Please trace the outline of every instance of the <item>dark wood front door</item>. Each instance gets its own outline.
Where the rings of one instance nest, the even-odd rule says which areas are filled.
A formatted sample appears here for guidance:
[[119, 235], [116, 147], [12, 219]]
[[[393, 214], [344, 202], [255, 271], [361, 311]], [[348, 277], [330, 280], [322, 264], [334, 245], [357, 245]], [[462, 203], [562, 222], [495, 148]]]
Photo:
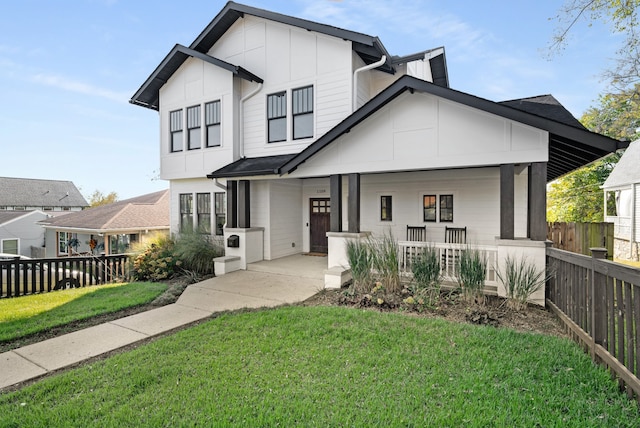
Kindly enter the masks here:
[[328, 240], [326, 234], [330, 229], [330, 198], [315, 198], [310, 200], [310, 252], [327, 253], [328, 251]]

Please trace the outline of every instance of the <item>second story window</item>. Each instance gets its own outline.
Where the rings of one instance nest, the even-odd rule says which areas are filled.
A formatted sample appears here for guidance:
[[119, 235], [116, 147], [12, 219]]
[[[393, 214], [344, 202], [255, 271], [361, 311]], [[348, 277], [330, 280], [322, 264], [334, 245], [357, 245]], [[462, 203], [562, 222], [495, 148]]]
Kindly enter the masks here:
[[287, 133], [286, 118], [287, 114], [286, 99], [286, 92], [283, 91], [275, 94], [267, 95], [267, 109], [268, 131], [268, 143], [283, 141], [286, 141], [287, 137]]
[[206, 137], [206, 147], [216, 147], [221, 145], [220, 122], [220, 101], [205, 103], [205, 115]]
[[178, 110], [170, 112], [170, 152], [178, 152], [183, 150], [183, 135], [182, 114], [182, 110]]
[[201, 109], [200, 105], [187, 108], [187, 118], [188, 140], [188, 150], [199, 149], [201, 146], [200, 113]]
[[292, 103], [293, 125], [293, 138], [296, 139], [308, 138], [313, 137], [313, 86], [310, 86], [292, 90]]

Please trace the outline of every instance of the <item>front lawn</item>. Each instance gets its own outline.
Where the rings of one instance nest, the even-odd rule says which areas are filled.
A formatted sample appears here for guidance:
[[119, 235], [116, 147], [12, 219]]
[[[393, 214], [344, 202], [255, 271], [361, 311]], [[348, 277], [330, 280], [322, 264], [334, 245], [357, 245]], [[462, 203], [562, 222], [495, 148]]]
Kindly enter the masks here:
[[227, 314], [124, 353], [49, 377], [16, 392], [0, 395], [0, 426], [96, 426], [107, 427], [150, 426], [433, 426], [442, 427], [483, 426], [638, 426], [638, 405], [619, 393], [614, 380], [568, 339], [403, 315], [336, 307], [293, 307]]
[[168, 285], [161, 283], [142, 282], [138, 283], [112, 284], [79, 288], [6, 299], [0, 300], [0, 342], [6, 342], [42, 332], [52, 328], [104, 314], [118, 311], [127, 308], [149, 303], [166, 290]]

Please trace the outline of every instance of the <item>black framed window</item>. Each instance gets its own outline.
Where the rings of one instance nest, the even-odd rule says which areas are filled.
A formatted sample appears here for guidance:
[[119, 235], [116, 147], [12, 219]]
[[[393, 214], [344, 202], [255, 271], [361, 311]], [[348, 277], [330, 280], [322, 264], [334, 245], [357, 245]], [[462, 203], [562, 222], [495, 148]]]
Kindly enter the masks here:
[[453, 195], [440, 195], [440, 222], [453, 222]]
[[189, 232], [193, 231], [193, 194], [179, 194], [180, 222], [180, 232]]
[[283, 91], [275, 94], [267, 95], [267, 109], [268, 131], [268, 143], [284, 141], [287, 139], [286, 118], [287, 113], [286, 98], [286, 92]]
[[219, 236], [223, 236], [223, 229], [226, 222], [226, 193], [214, 193], [215, 202], [215, 234]]
[[205, 234], [211, 234], [211, 193], [198, 193], [196, 196], [197, 201], [196, 202], [197, 216], [198, 222], [197, 226], [200, 233]]
[[206, 137], [206, 147], [214, 147], [221, 146], [221, 136], [220, 123], [221, 121], [220, 100], [211, 102], [205, 104], [205, 115]]
[[170, 152], [178, 152], [183, 150], [183, 127], [182, 110], [178, 110], [170, 112]]
[[423, 195], [423, 222], [436, 222], [437, 199], [435, 195]]
[[381, 196], [381, 203], [380, 220], [383, 221], [392, 221], [392, 196]]
[[200, 149], [201, 147], [201, 122], [200, 115], [201, 109], [200, 105], [195, 105], [197, 106], [187, 107], [187, 123], [188, 141], [187, 145], [189, 150]]
[[301, 88], [292, 90], [292, 103], [293, 125], [293, 139], [300, 139], [313, 137], [313, 106], [314, 102], [313, 97], [313, 85]]

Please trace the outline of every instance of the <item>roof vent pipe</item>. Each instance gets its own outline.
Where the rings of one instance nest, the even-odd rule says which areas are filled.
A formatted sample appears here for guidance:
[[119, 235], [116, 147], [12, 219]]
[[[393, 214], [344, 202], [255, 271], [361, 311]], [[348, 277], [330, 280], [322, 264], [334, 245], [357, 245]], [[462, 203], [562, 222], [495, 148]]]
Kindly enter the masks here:
[[387, 56], [383, 55], [381, 59], [374, 63], [359, 68], [354, 71], [353, 82], [353, 101], [352, 112], [355, 112], [357, 109], [358, 79], [358, 75], [360, 72], [376, 68], [386, 63]]
[[258, 83], [258, 86], [248, 94], [241, 98], [240, 102], [239, 111], [239, 158], [241, 159], [245, 157], [244, 150], [244, 131], [243, 133], [244, 127], [243, 118], [244, 104], [247, 100], [257, 94], [261, 90], [263, 85], [262, 83]]

